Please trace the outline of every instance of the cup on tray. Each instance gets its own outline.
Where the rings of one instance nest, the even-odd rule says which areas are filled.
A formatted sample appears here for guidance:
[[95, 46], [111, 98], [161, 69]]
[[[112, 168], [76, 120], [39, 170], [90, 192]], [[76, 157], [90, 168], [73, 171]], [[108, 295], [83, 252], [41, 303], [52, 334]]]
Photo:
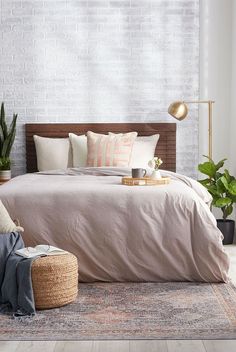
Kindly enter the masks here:
[[143, 178], [146, 174], [146, 170], [142, 168], [132, 168], [132, 178]]

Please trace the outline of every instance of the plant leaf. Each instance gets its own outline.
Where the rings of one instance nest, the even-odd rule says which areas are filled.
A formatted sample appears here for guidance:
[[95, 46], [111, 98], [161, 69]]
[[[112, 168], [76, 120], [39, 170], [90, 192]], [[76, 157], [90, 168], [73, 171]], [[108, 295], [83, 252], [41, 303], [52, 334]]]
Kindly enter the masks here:
[[225, 186], [222, 181], [220, 177], [216, 182], [217, 191], [222, 194], [223, 193], [225, 193], [226, 189], [225, 191]]
[[5, 114], [4, 103], [2, 103], [1, 106], [0, 122], [0, 124], [3, 136], [3, 139], [6, 139], [8, 134], [8, 132], [5, 118]]
[[9, 170], [11, 166], [11, 160], [8, 158], [0, 158], [0, 170]]
[[198, 165], [198, 170], [202, 173], [206, 175], [212, 177], [210, 178], [214, 178], [217, 170], [216, 171], [216, 167], [214, 163], [210, 162], [205, 162], [203, 163]]
[[225, 174], [219, 173], [221, 172], [216, 172], [216, 177], [215, 175], [216, 180], [217, 180]]
[[207, 179], [198, 180], [198, 182], [202, 184], [204, 186], [206, 186], [210, 184], [211, 179], [209, 178], [205, 178]]
[[0, 157], [2, 155], [2, 151], [3, 141], [3, 135], [1, 125], [0, 128]]
[[236, 196], [230, 194], [230, 197], [233, 203], [236, 203]]
[[8, 147], [11, 137], [12, 136], [9, 136], [4, 140], [2, 148], [2, 153], [1, 157], [3, 158], [7, 158], [8, 157], [7, 155], [7, 151]]
[[229, 185], [225, 176], [222, 176], [220, 179], [225, 188], [225, 190], [228, 190]]
[[211, 159], [208, 155], [204, 155], [202, 156], [208, 159], [208, 160], [214, 164], [214, 162], [212, 158]]
[[211, 205], [214, 206], [215, 206], [215, 202], [220, 198], [217, 196], [212, 195], [213, 199]]
[[221, 198], [221, 194], [218, 190], [216, 186], [217, 185], [212, 184], [208, 186], [205, 186], [209, 192], [212, 196], [218, 196], [216, 197]]
[[224, 162], [228, 159], [225, 158], [223, 159], [216, 164], [215, 167], [216, 165], [216, 170], [218, 171], [222, 166], [223, 168]]
[[9, 129], [9, 133], [8, 135], [9, 139], [7, 148], [6, 153], [6, 157], [9, 157], [10, 155], [11, 150], [15, 139], [16, 132], [16, 128], [17, 114], [13, 114], [13, 119]]
[[222, 198], [224, 197], [217, 199], [214, 204], [215, 206], [221, 208], [227, 206], [231, 203], [231, 199], [227, 197]]
[[226, 216], [226, 219], [233, 211], [233, 207], [232, 203], [228, 206], [227, 206], [224, 212]]
[[232, 180], [228, 186], [228, 190], [230, 193], [231, 194], [235, 196], [236, 194], [236, 180], [233, 180], [233, 182]]
[[224, 175], [228, 183], [232, 182], [231, 181], [231, 177], [228, 170], [226, 168], [224, 171]]

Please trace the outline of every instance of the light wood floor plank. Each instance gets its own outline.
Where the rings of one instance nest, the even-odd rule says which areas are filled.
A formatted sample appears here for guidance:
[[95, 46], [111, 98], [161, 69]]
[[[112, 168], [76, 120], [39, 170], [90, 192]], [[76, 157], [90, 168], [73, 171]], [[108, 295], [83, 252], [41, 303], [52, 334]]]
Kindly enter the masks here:
[[235, 352], [236, 350], [236, 341], [234, 340], [205, 340], [204, 342], [203, 340], [204, 347], [205, 345], [206, 352]]
[[21, 352], [25, 351], [36, 352], [81, 352], [124, 352], [236, 352], [236, 340], [210, 340], [198, 341], [194, 340], [190, 341], [186, 340], [170, 340], [166, 341], [152, 340], [132, 340], [130, 341], [73, 341], [59, 342], [25, 341], [0, 341], [0, 352]]
[[15, 352], [18, 346], [19, 342], [17, 341], [0, 341], [0, 352]]
[[43, 352], [41, 351], [48, 352], [53, 352], [55, 347], [56, 343], [55, 341], [21, 341], [18, 345], [15, 351], [16, 352]]
[[130, 352], [168, 352], [167, 345], [166, 341], [162, 340], [131, 340], [130, 343]]
[[202, 341], [200, 340], [168, 340], [167, 343], [168, 352], [206, 352], [205, 348]]
[[116, 341], [112, 340], [114, 341], [94, 341], [94, 344], [92, 352], [129, 352], [129, 341], [119, 340], [120, 341]]
[[94, 343], [96, 343], [96, 340], [95, 342], [91, 341], [58, 341], [55, 346], [54, 352], [93, 352], [94, 350]]

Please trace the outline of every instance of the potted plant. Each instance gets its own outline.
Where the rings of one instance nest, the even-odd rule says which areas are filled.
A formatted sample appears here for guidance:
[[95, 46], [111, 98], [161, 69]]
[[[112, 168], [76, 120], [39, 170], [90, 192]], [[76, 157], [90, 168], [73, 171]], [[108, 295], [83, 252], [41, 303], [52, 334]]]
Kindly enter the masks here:
[[8, 127], [6, 123], [5, 114], [4, 103], [1, 104], [0, 123], [0, 182], [4, 182], [10, 179], [11, 177], [11, 162], [10, 155], [13, 144], [15, 139], [16, 129], [17, 114], [13, 114], [13, 119], [9, 128]]
[[229, 244], [233, 243], [235, 225], [235, 221], [227, 218], [233, 213], [233, 206], [236, 201], [236, 181], [235, 177], [231, 175], [227, 169], [221, 170], [223, 167], [226, 159], [221, 160], [216, 165], [211, 158], [207, 157], [208, 161], [198, 165], [198, 170], [205, 175], [209, 176], [205, 179], [198, 181], [204, 186], [205, 186], [213, 198], [211, 205], [215, 207], [221, 208], [223, 215], [223, 219], [217, 219], [217, 225], [219, 229], [220, 229], [224, 236], [223, 244]]

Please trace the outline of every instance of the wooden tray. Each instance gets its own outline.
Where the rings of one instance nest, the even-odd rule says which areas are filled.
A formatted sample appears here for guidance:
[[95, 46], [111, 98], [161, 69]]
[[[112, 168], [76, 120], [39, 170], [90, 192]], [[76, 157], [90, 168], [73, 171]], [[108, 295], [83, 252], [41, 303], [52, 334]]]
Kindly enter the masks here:
[[154, 179], [149, 177], [137, 178], [133, 178], [130, 176], [126, 177], [122, 177], [122, 183], [123, 185], [132, 186], [149, 186], [158, 185], [169, 184], [170, 182], [170, 178], [168, 177], [163, 177], [160, 179]]

